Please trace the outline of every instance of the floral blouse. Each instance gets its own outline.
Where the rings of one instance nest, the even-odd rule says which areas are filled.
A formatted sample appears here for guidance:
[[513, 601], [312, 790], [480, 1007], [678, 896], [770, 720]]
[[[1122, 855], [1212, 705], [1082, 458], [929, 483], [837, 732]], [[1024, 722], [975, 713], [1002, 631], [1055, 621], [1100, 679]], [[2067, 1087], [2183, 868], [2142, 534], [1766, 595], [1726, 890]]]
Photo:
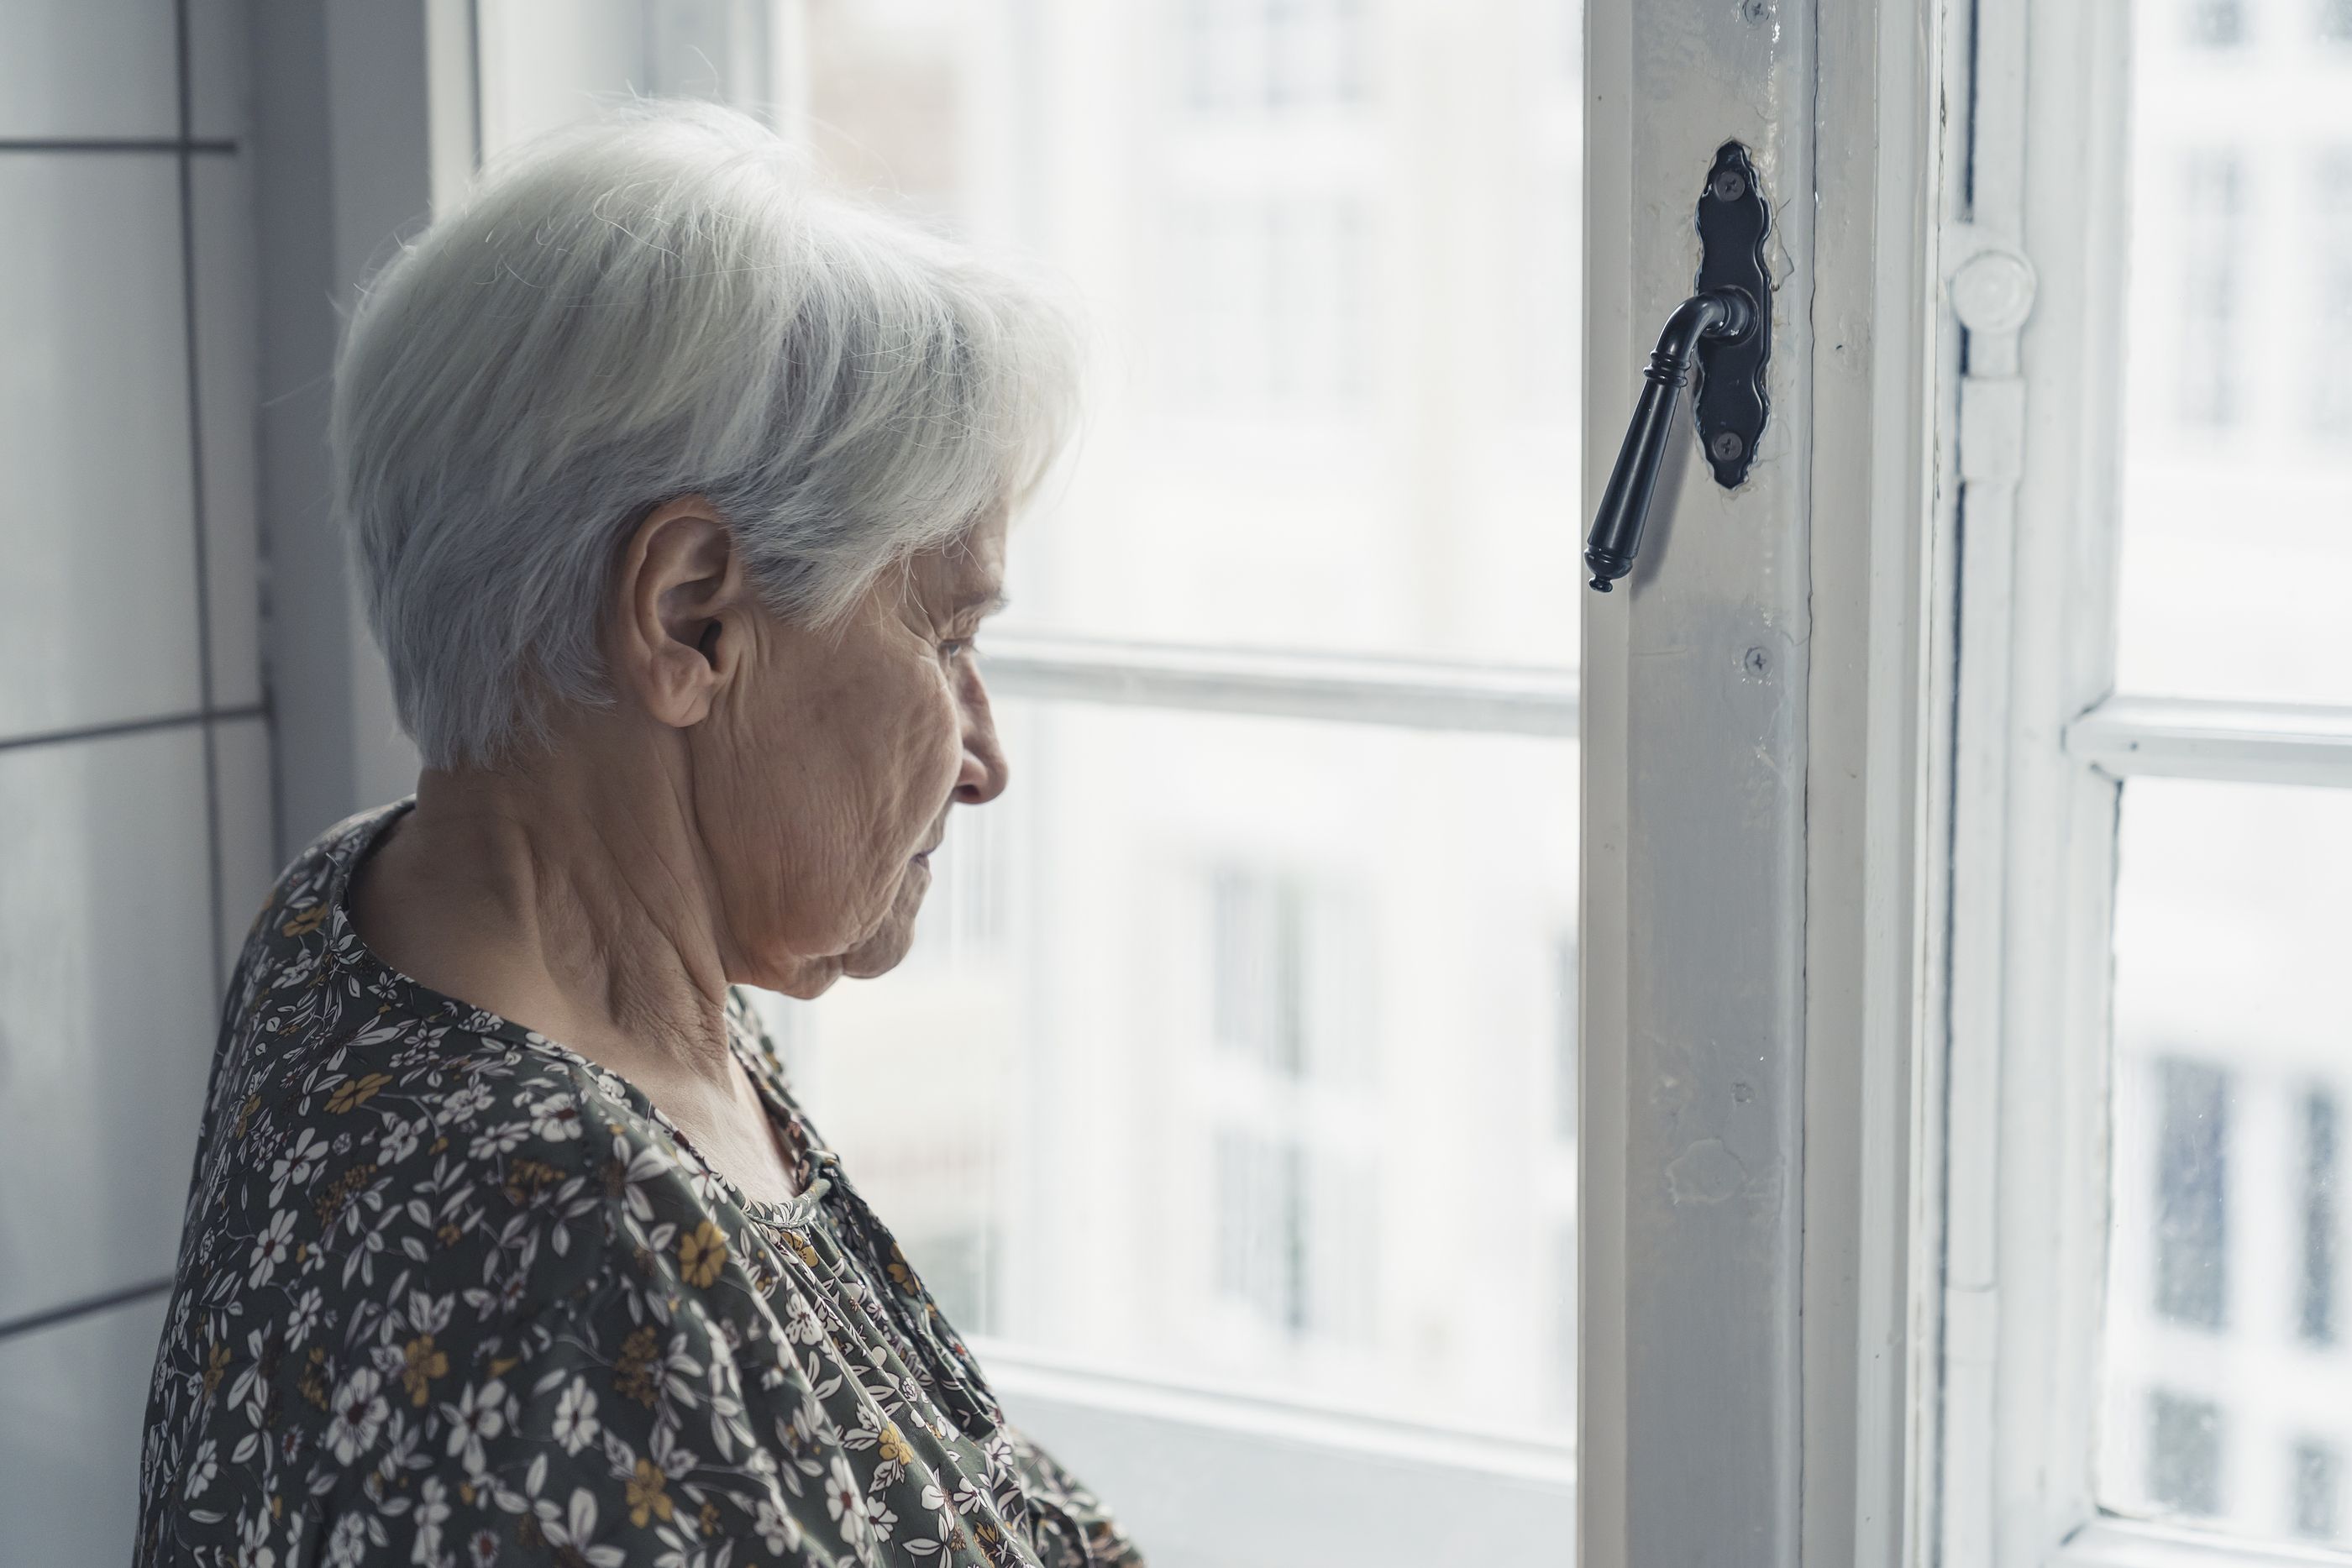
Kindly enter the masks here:
[[373, 957], [344, 911], [353, 868], [406, 802], [331, 829], [281, 877], [238, 961], [213, 1072], [173, 1292], [153, 1378], [142, 1458], [138, 1563], [275, 1568], [544, 1563], [688, 1568], [892, 1564], [1142, 1568], [1137, 1549], [1092, 1495], [1006, 1422], [974, 1359], [789, 1092], [777, 1054], [739, 994], [727, 1009], [734, 1046], [810, 1176], [803, 1192], [782, 1206], [752, 1200], [710, 1166], [635, 1086], [545, 1037], [422, 987]]

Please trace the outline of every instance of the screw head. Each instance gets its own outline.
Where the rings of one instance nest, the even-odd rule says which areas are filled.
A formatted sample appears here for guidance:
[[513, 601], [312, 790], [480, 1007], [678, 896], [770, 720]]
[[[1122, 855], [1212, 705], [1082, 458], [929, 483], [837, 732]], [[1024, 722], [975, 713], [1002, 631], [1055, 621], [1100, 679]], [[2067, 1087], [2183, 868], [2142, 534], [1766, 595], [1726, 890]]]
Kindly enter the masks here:
[[1736, 201], [1745, 195], [1748, 190], [1748, 182], [1737, 170], [1725, 170], [1717, 173], [1710, 182], [1709, 192], [1717, 200], [1726, 202]]
[[1708, 445], [1709, 454], [1716, 461], [1727, 463], [1738, 460], [1745, 451], [1745, 441], [1737, 432], [1722, 431], [1711, 437]]

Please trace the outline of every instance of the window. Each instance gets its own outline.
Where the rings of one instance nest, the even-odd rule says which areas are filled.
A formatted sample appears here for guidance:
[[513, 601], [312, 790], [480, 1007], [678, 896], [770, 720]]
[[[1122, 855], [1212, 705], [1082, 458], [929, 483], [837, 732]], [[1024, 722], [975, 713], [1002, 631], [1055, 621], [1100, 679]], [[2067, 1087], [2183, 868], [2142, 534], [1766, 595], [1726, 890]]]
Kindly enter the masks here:
[[2226, 47], [2244, 41], [2245, 21], [2243, 0], [2186, 0], [2189, 36], [2195, 45], [2205, 47]]
[[[2311, 289], [2315, 331], [2328, 340], [2342, 341], [2352, 330], [2352, 146], [2337, 146], [2318, 157], [2311, 187], [2314, 229]], [[2311, 425], [2324, 438], [2352, 442], [2352, 369], [2341, 356], [2315, 355], [2312, 365]], [[2352, 7], [2347, 7], [2344, 37], [2352, 38]]]
[[[992, 6], [984, 27], [950, 0], [649, 8], [680, 36], [656, 47], [627, 28], [575, 44], [600, 62], [579, 72], [521, 46], [549, 21], [534, 0], [482, 0], [487, 138], [493, 145], [627, 86], [707, 92], [772, 110], [832, 177], [950, 233], [1044, 255], [1076, 285], [1097, 351], [1085, 433], [1012, 547], [1012, 610], [980, 643], [1015, 776], [1003, 801], [953, 815], [911, 959], [887, 981], [771, 1009], [814, 1115], [964, 1328], [1022, 1355], [1465, 1430], [1507, 1431], [1558, 1454], [1574, 1429], [1576, 712], [1578, 154], [1574, 4], [1518, 0], [1476, 17], [1423, 0], [1169, 0], [1118, 7]], [[1523, 304], [1540, 293], [1543, 406], [1527, 402]]]
[[2331, 1090], [2306, 1091], [2302, 1099], [2302, 1136], [2299, 1296], [2299, 1333], [2307, 1343], [2324, 1347], [2334, 1343], [2338, 1334], [2337, 1292], [2338, 1216], [2336, 1190], [2337, 1166], [2337, 1099]]
[[1360, 102], [1367, 93], [1369, 0], [1183, 0], [1179, 8], [1184, 56], [1183, 97], [1189, 109], [1204, 115], [1230, 115], [1342, 106]]
[[2329, 1541], [2337, 1536], [2342, 1461], [2340, 1450], [2326, 1443], [2302, 1439], [2293, 1449], [2293, 1533], [2310, 1540]]
[[2149, 1396], [2147, 1496], [2158, 1508], [2184, 1514], [2210, 1515], [2221, 1511], [2221, 1411], [2215, 1404], [2159, 1390]]
[[2157, 1062], [2162, 1102], [2162, 1128], [2155, 1166], [2158, 1261], [2155, 1292], [2157, 1312], [2173, 1322], [2218, 1330], [2226, 1323], [2229, 1281], [2228, 1186], [2229, 1079], [2224, 1071], [2204, 1064], [2172, 1059]]
[[[2352, 55], [2310, 47], [2325, 6], [2186, 5], [2184, 28], [2156, 6], [2032, 7], [2034, 89], [1978, 100], [1969, 225], [2032, 258], [2040, 292], [2022, 330], [1969, 330], [1968, 390], [1977, 412], [2011, 406], [2017, 424], [1961, 421], [1956, 551], [1950, 1138], [1946, 1256], [1966, 1285], [1947, 1293], [1945, 1549], [2005, 1517], [2024, 1562], [2237, 1563], [2294, 1541], [2344, 1542], [2339, 1497], [2352, 1386], [2340, 1308], [2340, 1110], [2352, 1088], [2341, 978], [2352, 920], [2336, 892], [2352, 865], [2352, 453], [2333, 440], [2339, 370], [2295, 316], [2327, 319], [2344, 246], [2325, 174], [2352, 135]], [[1987, 0], [1977, 9], [1980, 84], [2018, 64], [2026, 5]], [[1980, 1378], [2024, 1373], [2033, 1395], [1987, 1395]], [[2000, 430], [2019, 436], [2012, 465], [1992, 443]], [[2276, 380], [2257, 360], [2277, 342]]]
[[2229, 152], [2200, 152], [2188, 156], [2181, 170], [2183, 201], [2180, 264], [2183, 279], [2179, 312], [2182, 332], [2179, 400], [2184, 423], [2225, 427], [2239, 416], [2241, 258], [2243, 198], [2242, 168]]

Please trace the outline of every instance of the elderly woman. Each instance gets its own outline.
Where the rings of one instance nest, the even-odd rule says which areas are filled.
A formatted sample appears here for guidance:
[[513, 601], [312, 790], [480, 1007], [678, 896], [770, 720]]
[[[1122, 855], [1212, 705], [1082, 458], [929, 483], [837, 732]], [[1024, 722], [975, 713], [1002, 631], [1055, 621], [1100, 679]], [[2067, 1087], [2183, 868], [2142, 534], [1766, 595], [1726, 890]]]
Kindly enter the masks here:
[[1141, 1558], [1093, 1497], [1007, 1423], [978, 1365], [799, 1105], [737, 984], [814, 998], [841, 976], [878, 977], [905, 954], [951, 806], [988, 803], [1007, 783], [972, 640], [1001, 594], [1008, 516], [1057, 444], [1072, 361], [1061, 320], [1027, 286], [961, 250], [813, 192], [783, 144], [748, 119], [710, 108], [644, 106], [527, 150], [384, 269], [352, 320], [337, 373], [332, 432], [338, 510], [357, 538], [370, 618], [424, 765], [415, 795], [331, 829], [284, 873], [240, 956], [216, 1062], [149, 1414], [138, 1559], [154, 1564], [1136, 1564]]

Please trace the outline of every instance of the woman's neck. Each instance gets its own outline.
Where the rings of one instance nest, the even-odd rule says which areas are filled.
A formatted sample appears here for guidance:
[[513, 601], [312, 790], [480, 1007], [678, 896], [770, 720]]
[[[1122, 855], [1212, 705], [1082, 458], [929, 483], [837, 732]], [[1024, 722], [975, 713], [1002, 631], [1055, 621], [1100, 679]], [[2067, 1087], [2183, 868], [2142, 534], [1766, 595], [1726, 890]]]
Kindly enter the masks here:
[[360, 935], [384, 961], [430, 987], [539, 1030], [636, 1081], [731, 1071], [724, 1012], [727, 972], [716, 899], [684, 810], [684, 792], [667, 779], [625, 779], [608, 769], [573, 765], [501, 771], [428, 769], [420, 776], [415, 807], [369, 860], [352, 899]]

